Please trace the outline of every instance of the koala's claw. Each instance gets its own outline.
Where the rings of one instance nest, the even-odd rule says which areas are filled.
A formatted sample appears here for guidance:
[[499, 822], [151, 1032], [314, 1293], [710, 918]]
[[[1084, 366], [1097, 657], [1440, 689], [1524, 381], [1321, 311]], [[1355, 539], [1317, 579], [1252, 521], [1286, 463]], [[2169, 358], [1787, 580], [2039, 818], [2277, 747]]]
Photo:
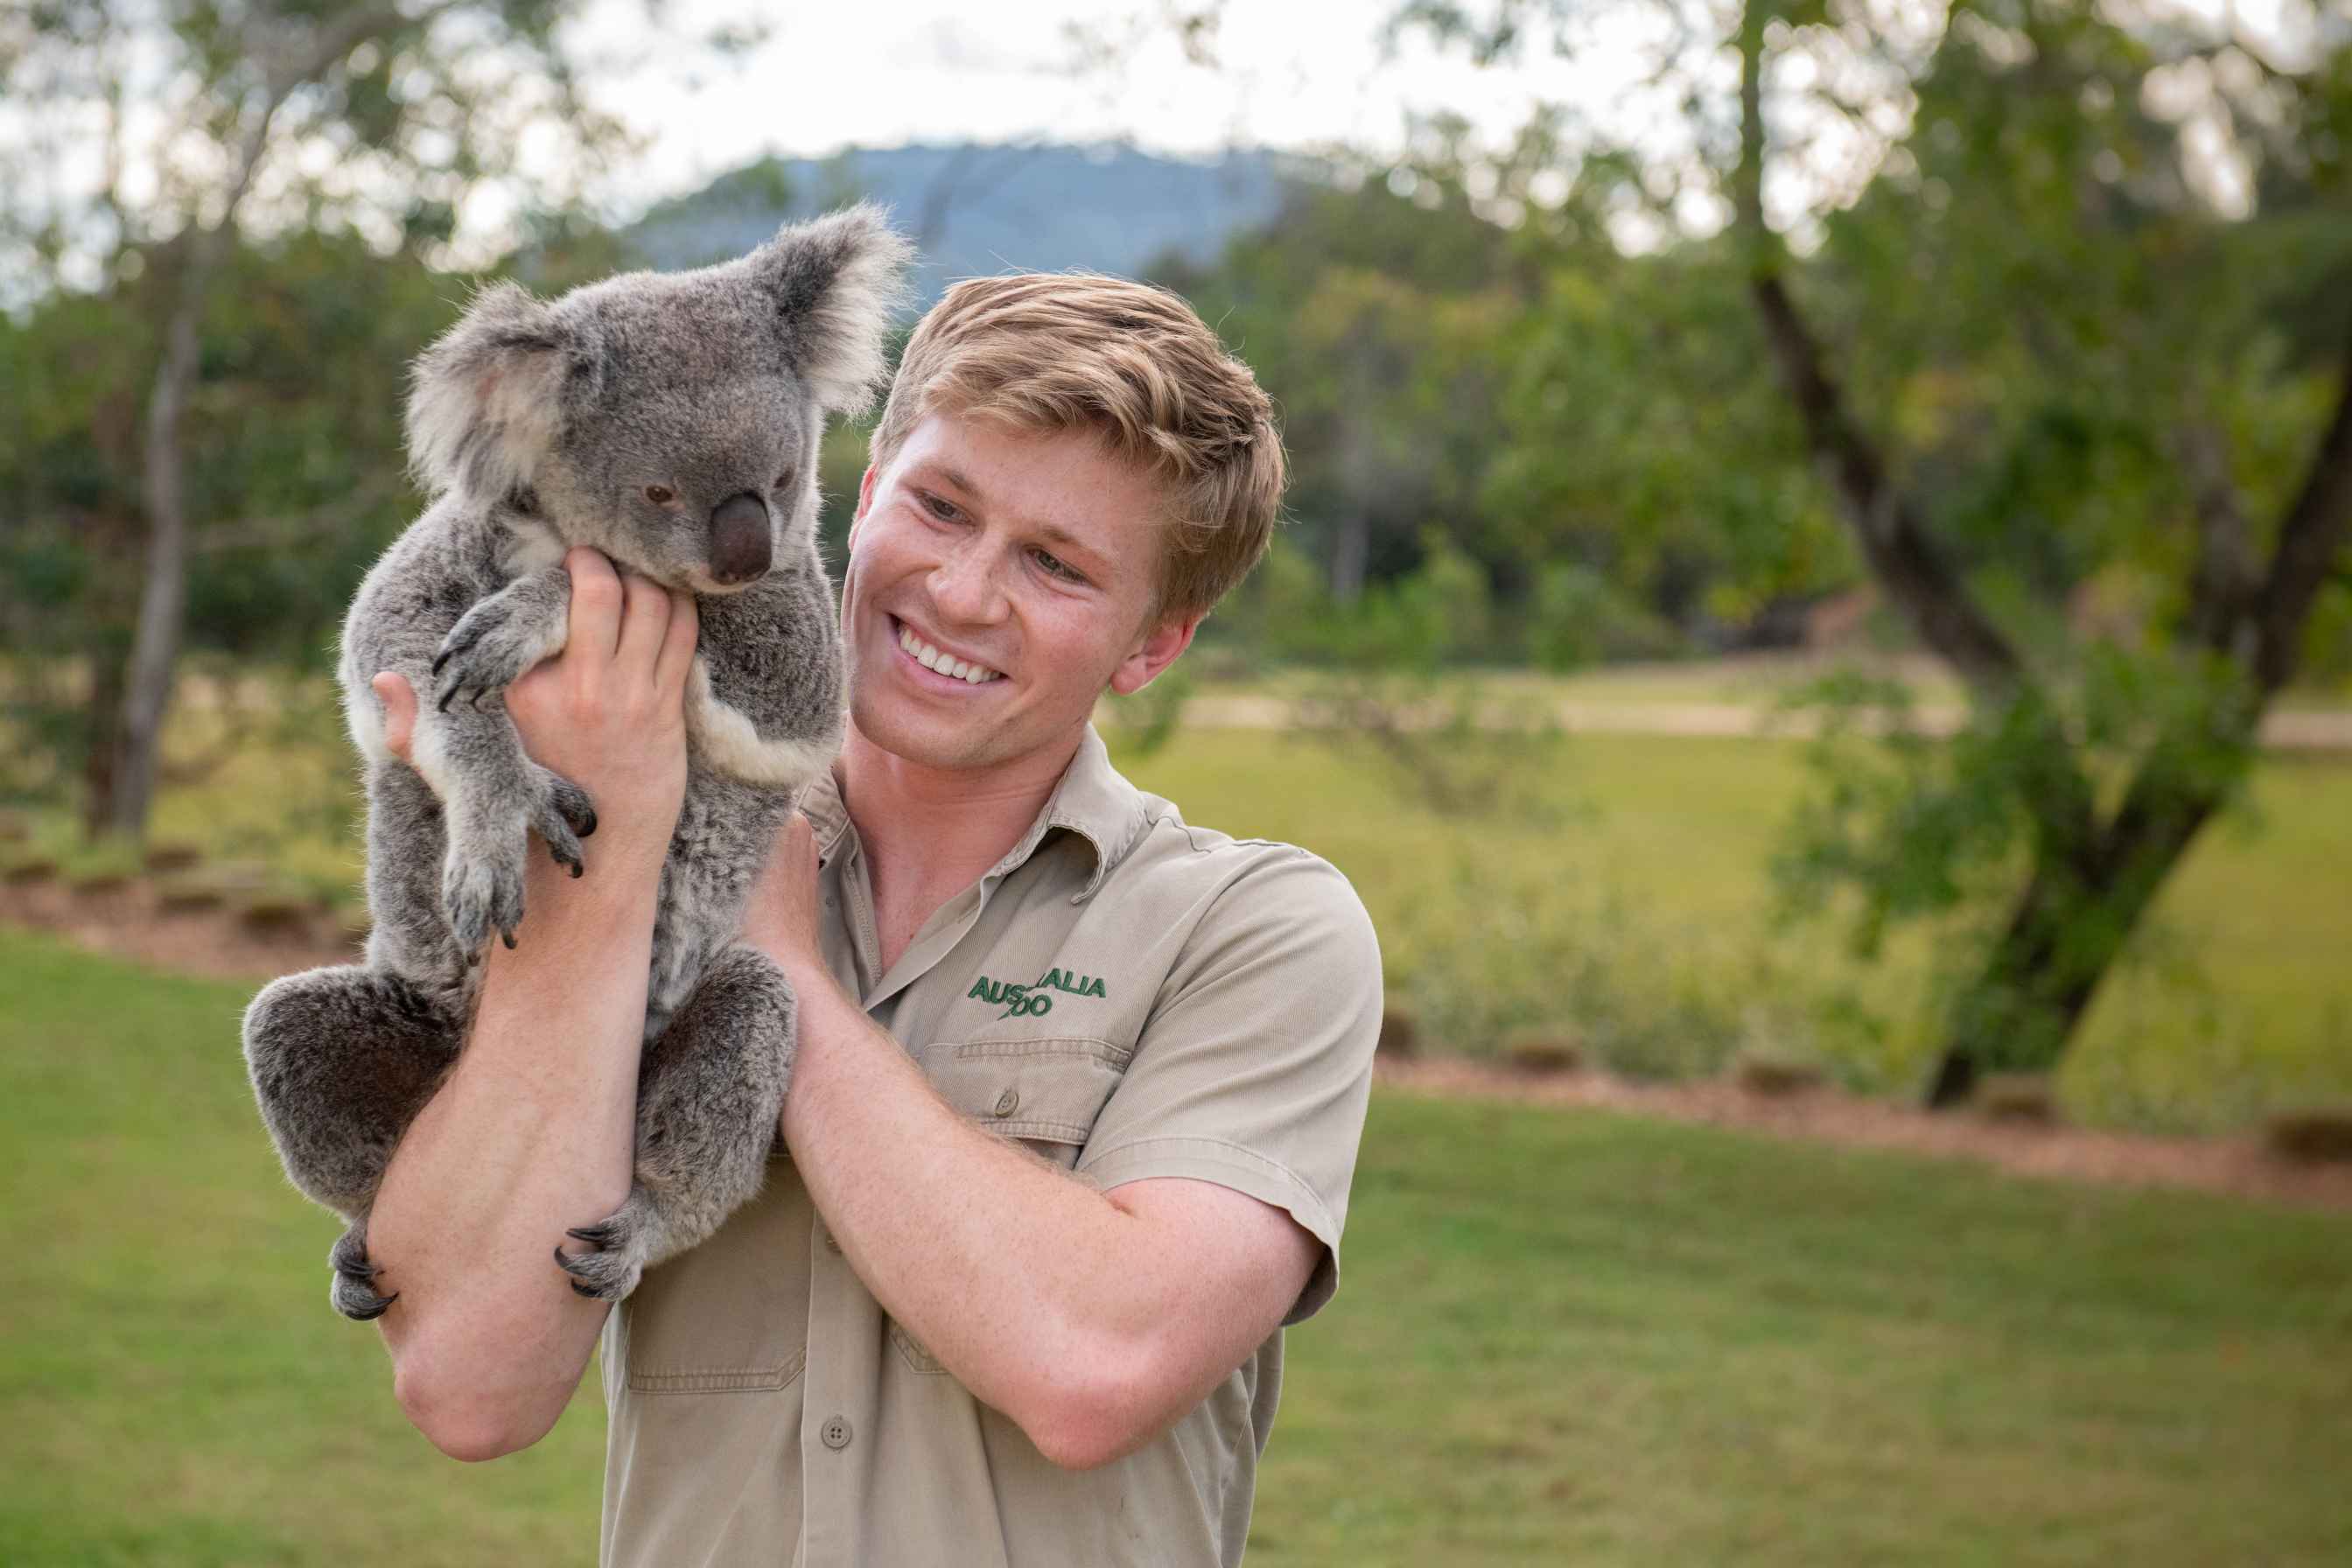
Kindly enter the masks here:
[[539, 794], [531, 807], [530, 825], [547, 844], [552, 859], [566, 868], [575, 879], [584, 869], [584, 852], [578, 838], [593, 830], [596, 817], [585, 791], [559, 774], [542, 769]]
[[566, 1236], [589, 1245], [594, 1250], [580, 1255], [567, 1254], [560, 1244], [554, 1250], [555, 1262], [572, 1277], [569, 1282], [574, 1292], [585, 1298], [610, 1300], [626, 1297], [638, 1284], [650, 1247], [651, 1205], [640, 1188], [610, 1217], [593, 1225], [568, 1229]]
[[354, 1226], [342, 1236], [331, 1250], [330, 1260], [335, 1275], [331, 1289], [331, 1302], [338, 1312], [355, 1321], [367, 1321], [381, 1317], [398, 1298], [398, 1291], [389, 1296], [378, 1294], [372, 1286], [381, 1268], [368, 1260], [363, 1226]]
[[548, 777], [551, 805], [579, 838], [593, 836], [597, 826], [597, 815], [586, 790], [559, 774], [549, 773]]
[[441, 710], [446, 711], [451, 702], [462, 697], [478, 712], [533, 666], [562, 648], [563, 622], [559, 614], [550, 622], [546, 605], [519, 602], [509, 594], [499, 594], [481, 601], [461, 617], [446, 637], [432, 664]]

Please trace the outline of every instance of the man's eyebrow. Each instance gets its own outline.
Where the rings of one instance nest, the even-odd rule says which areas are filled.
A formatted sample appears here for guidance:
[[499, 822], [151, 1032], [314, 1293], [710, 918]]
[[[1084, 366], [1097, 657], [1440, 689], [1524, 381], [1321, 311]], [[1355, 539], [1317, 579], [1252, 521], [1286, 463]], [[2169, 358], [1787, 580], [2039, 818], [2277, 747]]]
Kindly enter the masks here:
[[925, 465], [933, 468], [939, 477], [950, 486], [977, 500], [984, 500], [984, 491], [963, 471], [945, 463]]

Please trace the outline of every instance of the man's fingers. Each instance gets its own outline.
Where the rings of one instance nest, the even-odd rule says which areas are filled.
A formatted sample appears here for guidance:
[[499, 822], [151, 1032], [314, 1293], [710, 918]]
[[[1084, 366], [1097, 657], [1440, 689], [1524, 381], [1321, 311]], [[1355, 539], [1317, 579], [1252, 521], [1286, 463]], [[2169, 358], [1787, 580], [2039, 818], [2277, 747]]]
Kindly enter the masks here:
[[606, 656], [618, 648], [625, 592], [617, 572], [601, 552], [585, 547], [573, 547], [563, 558], [572, 586], [568, 627], [568, 647]]
[[383, 738], [387, 749], [404, 762], [410, 762], [417, 705], [415, 690], [408, 680], [397, 672], [384, 671], [373, 676], [370, 684], [384, 708]]
[[653, 675], [672, 614], [672, 598], [661, 586], [632, 572], [622, 576], [624, 604], [615, 663], [633, 671], [643, 671], [646, 679]]
[[656, 666], [656, 683], [666, 693], [682, 689], [691, 665], [698, 636], [698, 606], [692, 594], [673, 591], [671, 611]]

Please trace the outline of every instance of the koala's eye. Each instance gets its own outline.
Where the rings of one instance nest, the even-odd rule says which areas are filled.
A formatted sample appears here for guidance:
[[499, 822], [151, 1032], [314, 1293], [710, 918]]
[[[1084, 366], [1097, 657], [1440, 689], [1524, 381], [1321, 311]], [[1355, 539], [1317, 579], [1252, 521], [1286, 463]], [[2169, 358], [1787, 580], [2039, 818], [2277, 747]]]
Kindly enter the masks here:
[[647, 500], [656, 505], [667, 507], [676, 501], [676, 494], [670, 488], [662, 485], [655, 484], [645, 486], [644, 492]]
[[792, 487], [795, 476], [793, 471], [789, 469], [777, 476], [773, 482], [772, 489], [778, 491], [784, 491]]

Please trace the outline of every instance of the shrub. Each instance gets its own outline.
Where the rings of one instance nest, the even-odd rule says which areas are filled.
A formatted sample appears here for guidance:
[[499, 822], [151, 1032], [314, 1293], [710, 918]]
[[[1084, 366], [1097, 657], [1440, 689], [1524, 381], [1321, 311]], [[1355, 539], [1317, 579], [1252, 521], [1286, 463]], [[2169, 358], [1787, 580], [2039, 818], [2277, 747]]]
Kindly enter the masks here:
[[2326, 1107], [2314, 1107], [2274, 1113], [2264, 1126], [2264, 1143], [2275, 1155], [2301, 1163], [2352, 1163], [2352, 1104]]
[[1738, 1087], [1749, 1093], [1767, 1098], [1787, 1098], [1818, 1089], [1826, 1082], [1826, 1075], [1820, 1064], [1765, 1049], [1744, 1049], [1733, 1062], [1733, 1079]]

